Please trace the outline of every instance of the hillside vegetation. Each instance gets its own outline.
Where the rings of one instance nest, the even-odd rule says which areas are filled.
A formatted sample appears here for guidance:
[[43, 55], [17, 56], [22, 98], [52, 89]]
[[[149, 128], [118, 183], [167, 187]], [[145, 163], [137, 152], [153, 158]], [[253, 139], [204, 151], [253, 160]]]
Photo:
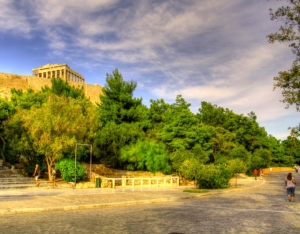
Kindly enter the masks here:
[[[51, 85], [43, 88], [39, 92], [29, 89], [25, 91], [12, 89], [10, 101], [0, 98], [0, 136], [1, 158], [12, 164], [24, 159], [28, 162], [26, 169], [29, 173], [33, 173], [33, 168], [36, 163], [40, 164], [42, 169], [49, 172], [52, 165], [66, 158], [74, 159], [75, 143], [91, 144], [93, 149], [93, 162], [102, 163], [116, 169], [169, 173], [176, 173], [188, 179], [196, 179], [201, 187], [220, 188], [227, 186], [230, 177], [237, 173], [252, 172], [254, 168], [260, 168], [280, 166], [291, 166], [295, 163], [300, 163], [300, 141], [294, 137], [289, 137], [285, 140], [281, 141], [268, 134], [263, 127], [259, 126], [255, 113], [250, 110], [247, 116], [239, 115], [228, 109], [202, 101], [200, 110], [195, 114], [190, 111], [190, 106], [180, 94], [173, 103], [169, 104], [162, 99], [152, 100], [149, 107], [143, 105], [142, 98], [134, 98], [133, 94], [137, 86], [135, 81], [125, 81], [117, 69], [108, 74], [98, 104], [94, 104], [85, 97], [83, 90], [72, 86], [68, 83], [56, 78], [51, 79]], [[83, 145], [77, 148], [77, 159], [81, 162], [90, 162], [90, 148]]]

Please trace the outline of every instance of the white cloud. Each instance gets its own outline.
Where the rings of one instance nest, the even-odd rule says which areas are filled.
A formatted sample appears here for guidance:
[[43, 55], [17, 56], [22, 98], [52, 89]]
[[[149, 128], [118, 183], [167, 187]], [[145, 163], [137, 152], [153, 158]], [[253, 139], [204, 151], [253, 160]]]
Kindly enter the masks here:
[[143, 99], [158, 98], [163, 98], [170, 101], [175, 100], [176, 94], [182, 94], [187, 101], [197, 105], [202, 101], [207, 101], [232, 110], [237, 113], [248, 113], [253, 110], [257, 115], [260, 121], [267, 121], [288, 115], [284, 109], [284, 105], [278, 101], [281, 97], [280, 90], [273, 91], [272, 79], [279, 70], [285, 70], [289, 68], [292, 56], [286, 45], [269, 45], [265, 35], [279, 29], [275, 22], [271, 22], [268, 13], [268, 8], [275, 8], [283, 3], [276, 1], [241, 1], [237, 0], [207, 1], [192, 0], [184, 1], [174, 1], [170, 0], [162, 1], [147, 0], [135, 1], [108, 0], [94, 1], [53, 0], [49, 1], [29, 0], [25, 3], [21, 1], [22, 8], [18, 9], [16, 4], [8, 0], [0, 0], [1, 9], [0, 14], [0, 33], [11, 33], [39, 38], [43, 37], [50, 51], [43, 51], [49, 58], [67, 61], [89, 71], [97, 70], [106, 71], [115, 68], [122, 68], [122, 72], [130, 77], [135, 77], [141, 90], [145, 90], [150, 96]]
[[31, 30], [31, 27], [25, 15], [24, 15], [19, 11], [13, 7], [13, 1], [7, 0], [0, 0], [0, 4], [1, 8], [0, 13], [0, 35], [8, 31], [13, 33], [16, 34], [20, 34], [24, 37], [28, 37]]

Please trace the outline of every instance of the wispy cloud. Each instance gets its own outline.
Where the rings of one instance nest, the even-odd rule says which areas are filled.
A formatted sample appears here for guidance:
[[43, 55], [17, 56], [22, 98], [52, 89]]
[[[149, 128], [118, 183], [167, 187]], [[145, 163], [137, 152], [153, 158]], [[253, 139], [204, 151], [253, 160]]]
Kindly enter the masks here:
[[[132, 1], [128, 0], [77, 1], [69, 0], [58, 0], [44, 1], [36, 0], [20, 1], [0, 0], [0, 36], [16, 35], [27, 40], [44, 40], [49, 50], [41, 52], [51, 61], [62, 60], [89, 73], [94, 71], [109, 72], [115, 68], [119, 68], [125, 79], [135, 79], [138, 83], [138, 92], [149, 95], [143, 99], [163, 98], [171, 102], [175, 100], [176, 95], [181, 94], [191, 103], [193, 110], [197, 111], [201, 101], [207, 101], [243, 114], [253, 111], [257, 114], [260, 121], [273, 121], [291, 113], [283, 111], [284, 105], [278, 101], [282, 98], [279, 90], [273, 91], [273, 78], [278, 71], [288, 69], [291, 63], [291, 54], [286, 45], [271, 45], [267, 43], [266, 35], [277, 30], [278, 24], [270, 21], [268, 11], [270, 7], [276, 8], [283, 3], [279, 1], [246, 1], [234, 0], [212, 1], [207, 0], [203, 1], [194, 0], [180, 1], [167, 0], [163, 1], [155, 0]], [[86, 77], [88, 82], [94, 83], [93, 78]]]
[[0, 0], [0, 4], [1, 8], [0, 13], [0, 37], [2, 33], [9, 32], [13, 34], [20, 34], [24, 36], [24, 37], [28, 37], [28, 36], [31, 31], [31, 26], [27, 19], [26, 15], [23, 15], [19, 10], [15, 8], [14, 3], [13, 1], [5, 0]]

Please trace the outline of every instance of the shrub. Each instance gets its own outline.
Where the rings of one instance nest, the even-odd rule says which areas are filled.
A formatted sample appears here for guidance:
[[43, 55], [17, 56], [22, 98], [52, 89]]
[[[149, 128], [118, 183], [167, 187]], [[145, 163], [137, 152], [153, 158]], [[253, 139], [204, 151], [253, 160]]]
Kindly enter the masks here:
[[[68, 182], [74, 182], [75, 180], [75, 160], [71, 159], [63, 159], [56, 163], [55, 168], [56, 170], [60, 170], [63, 181], [64, 180]], [[85, 173], [85, 169], [78, 161], [76, 164], [76, 181], [84, 179]]]
[[209, 165], [201, 165], [198, 170], [196, 177], [196, 181], [197, 181], [199, 188], [214, 189], [225, 188], [229, 186], [229, 181], [231, 177], [232, 173], [229, 168], [228, 168], [224, 165], [217, 165], [211, 164]]
[[228, 166], [227, 166], [230, 171], [232, 172], [232, 176], [238, 176], [236, 175], [240, 173], [244, 173], [246, 172], [248, 168], [246, 164], [241, 159], [237, 158], [236, 159], [228, 160], [227, 162]]
[[162, 143], [157, 143], [149, 139], [143, 141], [139, 141], [135, 144], [132, 144], [124, 147], [121, 151], [121, 160], [127, 163], [127, 170], [146, 170], [154, 173], [160, 171], [166, 174], [170, 173], [171, 169], [169, 162], [169, 157], [167, 151]]

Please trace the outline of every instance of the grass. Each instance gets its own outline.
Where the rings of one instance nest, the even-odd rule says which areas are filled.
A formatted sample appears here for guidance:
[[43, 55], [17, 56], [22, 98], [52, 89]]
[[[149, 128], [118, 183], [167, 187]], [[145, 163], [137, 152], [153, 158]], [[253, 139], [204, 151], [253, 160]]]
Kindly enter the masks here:
[[210, 191], [206, 189], [187, 189], [182, 192], [196, 193], [206, 193]]

